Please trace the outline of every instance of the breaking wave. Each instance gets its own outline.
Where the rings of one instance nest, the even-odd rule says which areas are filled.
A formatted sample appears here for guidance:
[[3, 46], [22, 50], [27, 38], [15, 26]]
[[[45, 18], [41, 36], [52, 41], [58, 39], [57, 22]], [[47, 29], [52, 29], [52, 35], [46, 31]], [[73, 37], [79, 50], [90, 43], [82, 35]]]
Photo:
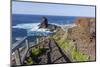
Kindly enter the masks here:
[[[27, 30], [27, 35], [30, 36], [46, 36], [53, 33], [53, 32], [50, 31], [46, 28], [39, 28], [39, 24], [41, 23], [25, 23], [23, 24], [17, 24], [17, 25], [12, 27], [12, 28], [25, 29]], [[53, 22], [52, 24], [54, 24]], [[57, 25], [56, 23], [55, 25]]]

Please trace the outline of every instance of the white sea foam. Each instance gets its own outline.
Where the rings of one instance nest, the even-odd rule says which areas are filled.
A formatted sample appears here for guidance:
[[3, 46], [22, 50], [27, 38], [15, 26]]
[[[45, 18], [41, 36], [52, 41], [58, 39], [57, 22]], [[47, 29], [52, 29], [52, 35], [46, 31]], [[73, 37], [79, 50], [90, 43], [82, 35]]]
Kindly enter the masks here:
[[30, 29], [34, 28], [34, 29], [38, 28], [39, 23], [25, 23], [23, 24], [18, 24], [15, 26], [13, 26], [13, 28], [24, 29], [28, 29], [26, 30]]
[[[50, 29], [44, 28], [39, 28], [39, 24], [41, 23], [25, 23], [23, 24], [17, 24], [17, 25], [12, 27], [12, 28], [25, 29], [27, 30], [27, 35], [29, 36], [33, 36], [37, 35], [38, 37], [38, 35], [42, 36], [43, 35], [47, 36], [49, 34], [54, 33], [48, 30]], [[49, 23], [51, 24], [59, 26], [64, 30], [68, 30], [66, 29], [71, 28], [77, 25], [75, 24], [68, 24], [62, 25], [54, 23]]]
[[25, 23], [23, 24], [18, 24], [15, 26], [13, 26], [13, 28], [24, 29], [28, 30], [27, 31], [27, 34], [28, 36], [35, 35], [33, 36], [38, 35], [42, 35], [40, 36], [45, 35], [46, 35], [46, 36], [51, 33], [52, 33], [52, 32], [45, 28], [46, 29], [42, 28], [39, 28], [39, 24], [41, 23]]
[[54, 23], [50, 23], [50, 24], [58, 26], [61, 26], [61, 24]]

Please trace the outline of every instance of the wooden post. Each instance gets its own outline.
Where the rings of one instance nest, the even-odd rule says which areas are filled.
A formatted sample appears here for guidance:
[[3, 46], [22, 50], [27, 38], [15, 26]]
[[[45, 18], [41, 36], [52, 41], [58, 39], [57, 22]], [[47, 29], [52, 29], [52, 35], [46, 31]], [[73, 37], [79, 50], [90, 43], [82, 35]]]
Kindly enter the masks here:
[[39, 43], [39, 39], [37, 37], [37, 45]]
[[18, 48], [15, 52], [14, 57], [15, 57], [16, 65], [21, 65], [21, 59], [19, 50]]
[[29, 49], [29, 43], [27, 39], [25, 40], [26, 48]]

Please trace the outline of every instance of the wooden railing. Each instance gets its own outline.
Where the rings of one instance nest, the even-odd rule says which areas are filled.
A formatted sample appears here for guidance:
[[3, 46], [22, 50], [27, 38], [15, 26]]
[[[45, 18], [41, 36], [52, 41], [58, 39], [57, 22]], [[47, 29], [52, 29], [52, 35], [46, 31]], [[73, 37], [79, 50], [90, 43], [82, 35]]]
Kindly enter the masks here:
[[[12, 45], [12, 50], [11, 50], [14, 56], [14, 57], [16, 64], [17, 65], [21, 65], [22, 63], [22, 59], [20, 58], [24, 58], [24, 56], [29, 48], [29, 43], [27, 37], [24, 37], [24, 38], [18, 41]], [[25, 51], [22, 57], [21, 57], [19, 48], [23, 45], [21, 44], [24, 43], [25, 41], [25, 45], [23, 46], [26, 46]]]
[[[11, 50], [16, 63], [16, 65], [22, 65], [25, 58], [27, 54], [29, 49], [33, 47], [37, 47], [39, 43], [43, 42], [45, 39], [41, 40], [38, 40], [38, 37], [37, 40], [36, 44], [30, 46], [29, 42], [28, 37], [24, 37], [24, 38], [20, 40], [13, 44], [12, 45], [12, 50]], [[20, 48], [24, 46], [26, 46], [24, 49], [24, 53], [22, 55], [21, 57], [21, 52]], [[25, 43], [24, 45], [22, 44]]]

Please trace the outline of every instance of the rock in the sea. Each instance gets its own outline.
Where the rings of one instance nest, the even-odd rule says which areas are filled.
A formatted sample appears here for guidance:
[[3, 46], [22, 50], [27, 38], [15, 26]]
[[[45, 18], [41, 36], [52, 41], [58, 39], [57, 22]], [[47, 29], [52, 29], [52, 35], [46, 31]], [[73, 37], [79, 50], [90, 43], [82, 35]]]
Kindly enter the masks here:
[[42, 17], [42, 20], [39, 26], [39, 28], [47, 28], [48, 26], [48, 19], [46, 17]]
[[53, 24], [49, 24], [48, 21], [49, 20], [45, 17], [42, 17], [41, 23], [39, 24], [39, 28], [44, 28], [48, 29], [48, 30], [53, 32], [54, 31], [58, 29], [59, 28], [61, 27], [58, 26]]

